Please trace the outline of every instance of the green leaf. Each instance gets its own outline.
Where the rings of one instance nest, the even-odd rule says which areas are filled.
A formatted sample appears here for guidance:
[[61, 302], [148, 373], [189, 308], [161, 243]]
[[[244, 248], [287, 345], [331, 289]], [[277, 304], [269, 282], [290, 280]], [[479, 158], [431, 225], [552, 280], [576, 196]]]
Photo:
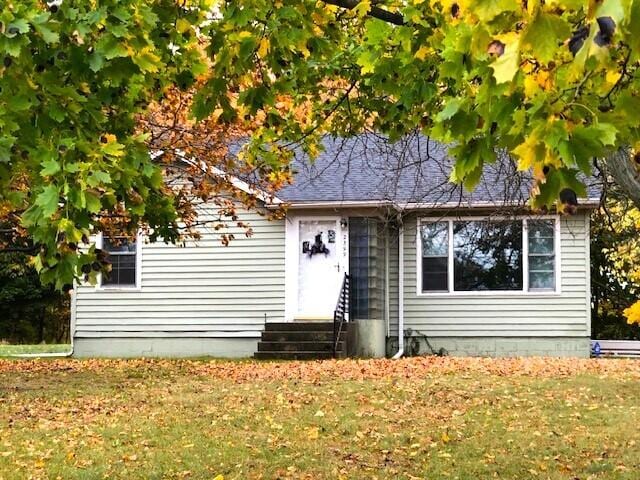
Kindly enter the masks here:
[[35, 204], [40, 207], [41, 212], [43, 217], [47, 218], [51, 217], [58, 209], [59, 199], [59, 191], [56, 185], [52, 184], [45, 187], [42, 191], [36, 198]]
[[108, 173], [103, 171], [98, 170], [94, 171], [91, 175], [87, 177], [87, 184], [92, 187], [96, 187], [102, 185], [107, 185], [111, 183], [111, 177]]
[[56, 160], [55, 158], [49, 158], [41, 163], [43, 167], [40, 173], [43, 177], [55, 175], [57, 173], [61, 170], [60, 164]]
[[132, 57], [133, 62], [144, 72], [157, 72], [159, 67], [158, 66], [160, 63], [160, 58], [156, 54], [152, 52], [150, 48], [145, 48], [138, 53]]
[[514, 0], [478, 0], [473, 5], [473, 13], [483, 22], [489, 22], [499, 15], [505, 13], [517, 11], [521, 8], [520, 3]]
[[435, 119], [438, 123], [449, 119], [459, 111], [461, 106], [465, 104], [465, 99], [461, 98], [454, 98], [449, 100], [448, 100], [444, 108], [436, 115]]
[[99, 72], [97, 71], [101, 70], [104, 65], [105, 60], [104, 56], [100, 53], [96, 51], [94, 51], [89, 57], [89, 65], [90, 69], [94, 72]]
[[35, 30], [41, 35], [46, 44], [50, 44], [59, 42], [59, 34], [53, 31], [43, 24], [39, 24], [35, 23], [34, 26]]
[[357, 59], [357, 63], [361, 68], [361, 74], [366, 74], [375, 72], [375, 68], [379, 55], [375, 50], [370, 50], [366, 49], [360, 54]]
[[555, 14], [539, 13], [529, 25], [523, 37], [522, 42], [523, 47], [531, 50], [536, 58], [545, 63], [550, 61], [558, 50], [558, 45], [569, 38], [571, 35], [571, 28], [568, 22]]
[[94, 213], [98, 213], [102, 207], [101, 202], [99, 197], [91, 192], [85, 192], [86, 207], [89, 212]]
[[591, 130], [595, 132], [599, 141], [604, 145], [607, 146], [615, 145], [616, 141], [616, 136], [618, 131], [614, 125], [607, 123], [601, 123], [596, 124], [591, 127]]
[[121, 157], [125, 155], [124, 149], [124, 145], [114, 141], [101, 145], [101, 152], [106, 155], [117, 157]]
[[18, 29], [17, 30], [19, 34], [24, 34], [29, 32], [30, 26], [26, 19], [15, 19], [10, 23], [6, 29], [6, 33], [4, 33], [7, 37], [12, 38], [16, 34], [8, 33], [14, 29]]

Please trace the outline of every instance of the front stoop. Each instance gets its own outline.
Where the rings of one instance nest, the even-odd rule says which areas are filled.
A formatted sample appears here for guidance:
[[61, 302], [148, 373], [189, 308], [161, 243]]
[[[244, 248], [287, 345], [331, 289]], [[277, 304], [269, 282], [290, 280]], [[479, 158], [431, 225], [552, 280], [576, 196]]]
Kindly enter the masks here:
[[[257, 359], [276, 359], [299, 360], [326, 359], [333, 358], [333, 322], [274, 322], [266, 323], [261, 340], [258, 344], [258, 350], [253, 356]], [[343, 359], [346, 355], [346, 332], [343, 331], [337, 346], [336, 357]]]

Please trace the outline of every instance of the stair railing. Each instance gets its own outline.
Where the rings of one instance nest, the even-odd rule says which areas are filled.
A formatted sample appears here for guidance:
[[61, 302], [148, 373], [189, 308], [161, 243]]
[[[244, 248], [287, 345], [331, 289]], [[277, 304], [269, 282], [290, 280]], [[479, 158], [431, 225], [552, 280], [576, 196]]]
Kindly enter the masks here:
[[335, 310], [334, 309], [333, 348], [333, 356], [336, 357], [338, 344], [340, 342], [341, 334], [343, 329], [344, 323], [348, 322], [350, 295], [350, 279], [349, 274], [345, 273], [342, 283]]

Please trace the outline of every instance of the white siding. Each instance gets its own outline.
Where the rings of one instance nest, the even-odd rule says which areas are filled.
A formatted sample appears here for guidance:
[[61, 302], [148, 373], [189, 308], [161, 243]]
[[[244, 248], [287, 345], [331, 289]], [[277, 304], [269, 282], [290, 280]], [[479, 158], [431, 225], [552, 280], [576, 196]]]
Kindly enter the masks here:
[[236, 238], [226, 247], [221, 244], [219, 237], [212, 229], [203, 230], [202, 239], [183, 247], [158, 243], [142, 243], [141, 256], [141, 284], [138, 290], [97, 289], [91, 286], [82, 286], [77, 289], [75, 312], [75, 338], [92, 337], [146, 338], [169, 337], [238, 338], [258, 338], [266, 321], [282, 321], [284, 317], [284, 220], [270, 221], [254, 213], [242, 212], [239, 219], [250, 223], [253, 229], [253, 236], [247, 239], [241, 229], [235, 229]]
[[[545, 294], [445, 295], [422, 296], [417, 294], [416, 241], [416, 216], [412, 215], [405, 222], [404, 251], [404, 326], [433, 337], [580, 337], [590, 336], [589, 273], [589, 218], [587, 212], [568, 217], [563, 217], [560, 223], [561, 237], [560, 244], [561, 294]], [[397, 335], [397, 324], [392, 323], [392, 335]]]

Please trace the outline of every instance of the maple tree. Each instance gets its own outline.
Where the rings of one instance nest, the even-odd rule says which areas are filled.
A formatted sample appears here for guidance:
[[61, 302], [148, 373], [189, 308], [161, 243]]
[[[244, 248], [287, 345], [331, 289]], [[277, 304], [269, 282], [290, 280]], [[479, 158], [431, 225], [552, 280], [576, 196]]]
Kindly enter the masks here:
[[[522, 170], [531, 170], [537, 180], [532, 202], [534, 207], [551, 206], [565, 187], [584, 195], [580, 174], [590, 174], [593, 157], [604, 157], [626, 193], [640, 205], [640, 156], [636, 155], [640, 106], [636, 75], [640, 53], [639, 33], [640, 2], [629, 0], [581, 1], [571, 0], [537, 1], [431, 0], [351, 0], [276, 2], [248, 0], [220, 3], [220, 20], [211, 26], [210, 54], [212, 58], [212, 78], [200, 93], [197, 113], [203, 115], [220, 108], [224, 118], [260, 114], [267, 120], [254, 137], [251, 152], [257, 157], [286, 155], [289, 144], [300, 144], [313, 155], [323, 134], [350, 135], [367, 129], [385, 133], [393, 140], [416, 129], [450, 145], [456, 163], [450, 178], [472, 189], [479, 180], [484, 165], [496, 160], [496, 151], [506, 150], [516, 157]], [[304, 121], [277, 107], [278, 97], [288, 95], [294, 105], [305, 105], [308, 113]], [[238, 92], [236, 104], [228, 102], [228, 92]]]
[[[91, 281], [104, 265], [104, 258], [93, 246], [81, 252], [77, 245], [94, 233], [112, 228], [131, 234], [142, 226], [153, 240], [175, 241], [198, 234], [197, 204], [211, 201], [219, 208], [209, 223], [219, 229], [237, 220], [236, 205], [257, 206], [256, 196], [238, 188], [226, 174], [240, 173], [269, 194], [289, 179], [288, 164], [295, 146], [314, 156], [320, 150], [320, 139], [327, 134], [347, 136], [371, 130], [387, 135], [391, 141], [416, 130], [450, 145], [455, 164], [450, 179], [473, 189], [485, 164], [495, 161], [497, 150], [515, 155], [522, 170], [531, 170], [537, 182], [532, 192], [532, 207], [552, 207], [566, 188], [585, 195], [582, 175], [590, 173], [593, 158], [600, 158], [628, 196], [640, 205], [638, 80], [640, 0], [577, 1], [393, 0], [268, 1], [164, 0], [101, 0], [96, 2], [27, 0], [7, 3], [0, 16], [0, 186], [0, 208], [12, 226], [4, 247], [15, 248], [16, 237], [26, 237], [44, 281], [55, 281], [59, 288], [84, 275]], [[226, 155], [230, 135], [251, 137], [241, 156]], [[195, 186], [164, 181], [180, 174]], [[197, 156], [198, 162], [175, 162]]]
[[[223, 133], [210, 122], [203, 121], [196, 126], [188, 117], [193, 90], [208, 68], [196, 27], [209, 19], [211, 2], [158, 0], [50, 1], [29, 0], [5, 3], [0, 14], [0, 251], [29, 253], [44, 282], [54, 282], [57, 288], [70, 289], [74, 279], [83, 278], [94, 283], [97, 273], [110, 268], [105, 254], [92, 245], [85, 249], [92, 235], [102, 232], [132, 235], [142, 227], [150, 238], [174, 242], [197, 235], [205, 217], [195, 215], [199, 204], [211, 204], [205, 219], [214, 229], [223, 231], [228, 222], [244, 227], [249, 235], [250, 227], [239, 222], [236, 214], [237, 202], [255, 206], [255, 196], [240, 188], [219, 172], [253, 174], [254, 184], [268, 191], [282, 179], [266, 168], [241, 164], [227, 156], [226, 143], [243, 131], [226, 128]], [[228, 242], [229, 235], [221, 232], [222, 241]]]

